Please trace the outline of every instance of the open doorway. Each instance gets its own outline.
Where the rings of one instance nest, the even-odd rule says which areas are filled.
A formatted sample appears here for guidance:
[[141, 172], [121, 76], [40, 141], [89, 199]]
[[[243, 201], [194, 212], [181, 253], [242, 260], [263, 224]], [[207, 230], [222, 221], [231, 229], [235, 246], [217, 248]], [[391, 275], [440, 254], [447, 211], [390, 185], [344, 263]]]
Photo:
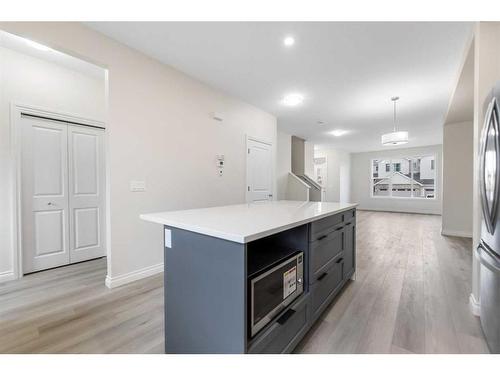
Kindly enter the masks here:
[[0, 195], [7, 210], [2, 210], [0, 221], [8, 224], [3, 229], [8, 235], [0, 237], [0, 282], [16, 279], [30, 273], [106, 256], [106, 184], [105, 153], [106, 73], [105, 69], [37, 43], [5, 32], [0, 32], [0, 80], [2, 89], [0, 99], [1, 110], [0, 131], [11, 136], [1, 137], [2, 149], [9, 151], [9, 158], [4, 155], [0, 158], [0, 169], [5, 176], [0, 187]]

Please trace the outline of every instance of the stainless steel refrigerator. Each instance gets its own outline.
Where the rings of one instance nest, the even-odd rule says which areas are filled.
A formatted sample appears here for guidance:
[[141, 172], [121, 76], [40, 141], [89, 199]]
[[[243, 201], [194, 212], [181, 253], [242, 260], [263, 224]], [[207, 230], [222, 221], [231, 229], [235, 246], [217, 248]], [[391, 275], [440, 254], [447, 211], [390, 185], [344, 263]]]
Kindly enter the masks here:
[[485, 102], [486, 114], [481, 140], [480, 156], [480, 187], [482, 211], [481, 240], [476, 252], [481, 265], [480, 276], [480, 304], [481, 308], [480, 315], [482, 328], [490, 349], [491, 353], [500, 353], [500, 217], [499, 213], [500, 187], [500, 81], [493, 88]]

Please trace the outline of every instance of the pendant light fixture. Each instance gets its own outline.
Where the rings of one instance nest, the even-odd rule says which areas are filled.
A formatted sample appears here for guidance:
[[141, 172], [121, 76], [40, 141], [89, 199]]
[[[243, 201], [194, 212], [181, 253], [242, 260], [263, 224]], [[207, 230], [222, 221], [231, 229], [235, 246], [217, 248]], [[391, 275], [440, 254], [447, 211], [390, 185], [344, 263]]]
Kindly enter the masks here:
[[394, 128], [393, 127], [393, 132], [389, 133], [383, 134], [381, 138], [382, 145], [387, 146], [391, 146], [400, 145], [408, 143], [408, 131], [398, 131], [396, 119], [396, 103], [400, 98], [396, 96], [391, 98], [394, 104], [393, 124]]

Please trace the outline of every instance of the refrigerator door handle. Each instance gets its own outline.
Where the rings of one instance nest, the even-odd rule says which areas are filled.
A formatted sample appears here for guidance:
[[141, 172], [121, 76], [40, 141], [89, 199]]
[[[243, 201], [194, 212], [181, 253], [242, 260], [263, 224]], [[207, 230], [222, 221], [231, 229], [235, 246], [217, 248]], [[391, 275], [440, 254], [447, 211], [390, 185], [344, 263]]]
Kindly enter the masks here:
[[500, 274], [500, 258], [487, 248], [480, 243], [476, 250], [476, 255], [482, 265], [489, 269], [491, 271], [495, 273]]
[[[494, 233], [498, 207], [498, 200], [500, 180], [500, 146], [499, 141], [500, 133], [498, 104], [495, 98], [493, 98], [488, 107], [485, 118], [485, 122], [482, 133], [479, 160], [480, 177], [479, 179], [480, 183], [481, 207], [482, 205], [483, 216], [488, 232], [492, 234]], [[486, 151], [488, 136], [492, 127], [493, 127], [494, 137], [494, 146], [496, 169], [494, 179], [495, 186], [494, 187], [493, 201], [489, 202], [487, 198], [485, 175]]]

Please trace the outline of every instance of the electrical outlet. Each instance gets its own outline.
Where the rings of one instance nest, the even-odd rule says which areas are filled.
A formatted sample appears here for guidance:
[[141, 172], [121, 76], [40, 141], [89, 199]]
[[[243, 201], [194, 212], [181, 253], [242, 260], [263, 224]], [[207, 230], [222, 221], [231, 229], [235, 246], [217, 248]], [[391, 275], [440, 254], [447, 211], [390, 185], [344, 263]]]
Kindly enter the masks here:
[[145, 192], [146, 190], [146, 186], [145, 181], [130, 181], [130, 191], [133, 192]]

